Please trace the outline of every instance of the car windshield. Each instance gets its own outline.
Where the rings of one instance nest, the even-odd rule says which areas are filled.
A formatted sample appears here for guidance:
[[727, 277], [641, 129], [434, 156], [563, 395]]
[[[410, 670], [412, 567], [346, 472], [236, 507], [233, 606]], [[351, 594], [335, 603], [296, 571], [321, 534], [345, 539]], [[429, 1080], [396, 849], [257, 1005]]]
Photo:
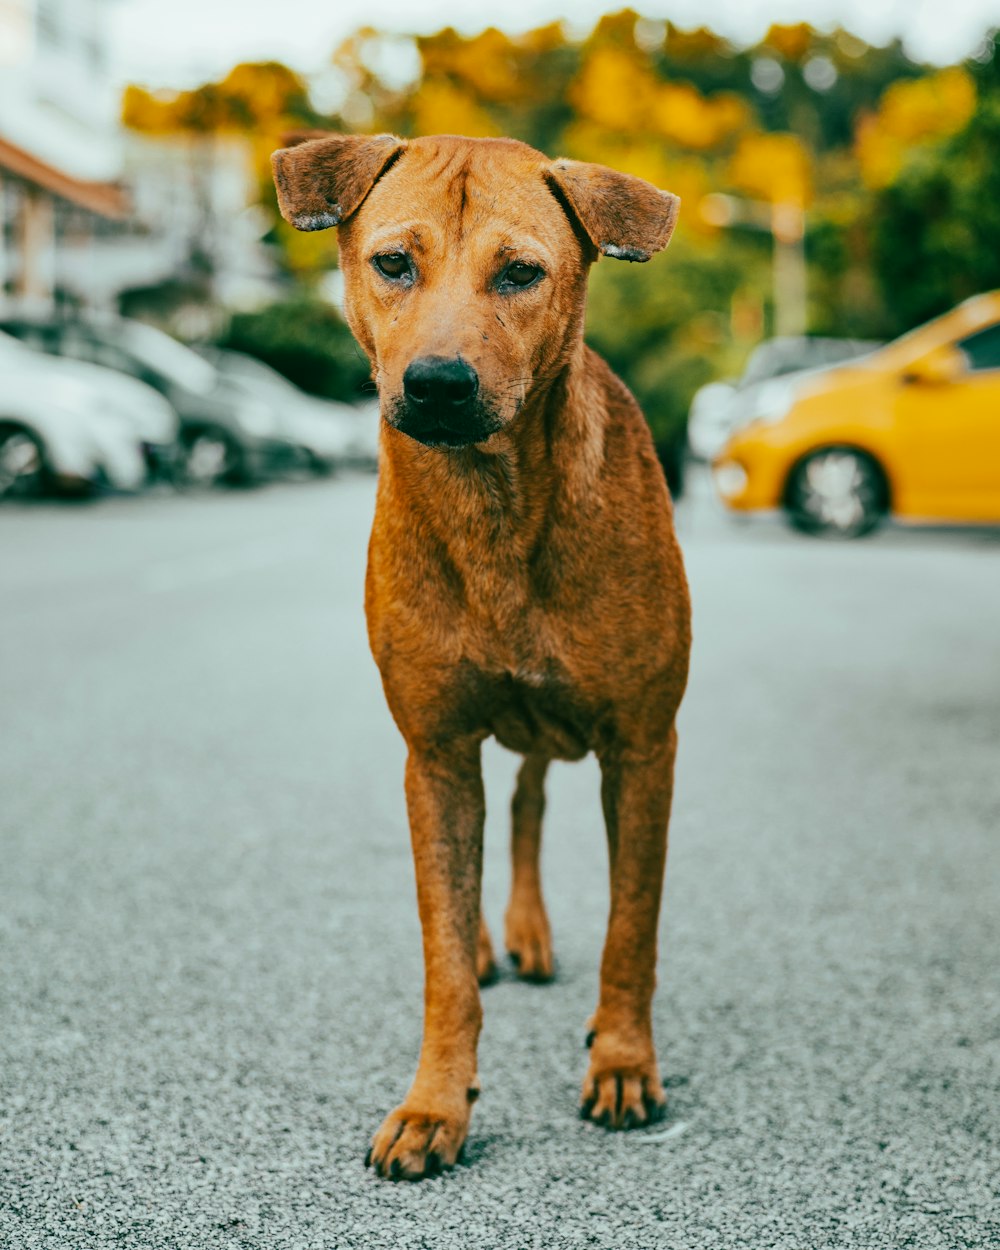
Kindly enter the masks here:
[[207, 394], [216, 388], [218, 375], [213, 367], [193, 351], [161, 331], [137, 322], [122, 323], [120, 339], [123, 346], [148, 368], [187, 390], [200, 394]]
[[248, 382], [286, 391], [298, 392], [298, 388], [282, 374], [258, 359], [239, 352], [227, 352], [221, 353], [219, 363], [223, 371]]
[[18, 353], [23, 353], [26, 349], [24, 345], [15, 337], [0, 329], [0, 352], [11, 354]]
[[751, 355], [738, 384], [741, 389], [772, 378], [837, 363], [861, 356], [877, 348], [880, 344], [863, 340], [793, 337], [774, 339], [760, 345]]
[[935, 348], [975, 332], [996, 319], [996, 300], [988, 296], [971, 297], [951, 311], [910, 330], [888, 344], [881, 355], [881, 362], [890, 367], [903, 367]]

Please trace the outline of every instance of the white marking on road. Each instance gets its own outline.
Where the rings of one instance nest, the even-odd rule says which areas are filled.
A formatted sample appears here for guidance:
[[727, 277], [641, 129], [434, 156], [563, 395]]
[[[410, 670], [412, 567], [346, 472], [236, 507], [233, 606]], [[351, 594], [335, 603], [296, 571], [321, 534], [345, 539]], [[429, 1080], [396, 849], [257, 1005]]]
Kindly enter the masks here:
[[640, 1136], [635, 1139], [638, 1144], [659, 1144], [672, 1139], [678, 1137], [685, 1132], [688, 1126], [687, 1122], [677, 1122], [665, 1131], [653, 1134]]
[[289, 542], [289, 535], [267, 537], [235, 546], [199, 553], [194, 553], [159, 563], [143, 571], [140, 578], [141, 587], [148, 593], [164, 593], [217, 580], [300, 558], [304, 553]]

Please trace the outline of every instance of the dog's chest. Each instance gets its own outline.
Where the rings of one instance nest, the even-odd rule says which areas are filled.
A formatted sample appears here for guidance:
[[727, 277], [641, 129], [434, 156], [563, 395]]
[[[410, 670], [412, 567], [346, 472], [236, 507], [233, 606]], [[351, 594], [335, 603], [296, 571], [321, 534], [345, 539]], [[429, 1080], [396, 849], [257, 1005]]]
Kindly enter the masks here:
[[523, 754], [535, 753], [571, 760], [580, 759], [594, 747], [595, 712], [554, 662], [547, 662], [529, 666], [519, 666], [504, 672], [480, 671], [477, 695], [477, 711], [486, 729], [505, 747]]
[[585, 690], [579, 676], [586, 665], [579, 662], [572, 631], [565, 628], [564, 613], [554, 610], [551, 602], [541, 606], [537, 588], [514, 575], [480, 583], [468, 601], [465, 628], [459, 631], [465, 641], [463, 658], [471, 662], [478, 677], [471, 687], [477, 721], [505, 747], [523, 754], [537, 753], [570, 760], [581, 758], [597, 745], [599, 713], [592, 690]]

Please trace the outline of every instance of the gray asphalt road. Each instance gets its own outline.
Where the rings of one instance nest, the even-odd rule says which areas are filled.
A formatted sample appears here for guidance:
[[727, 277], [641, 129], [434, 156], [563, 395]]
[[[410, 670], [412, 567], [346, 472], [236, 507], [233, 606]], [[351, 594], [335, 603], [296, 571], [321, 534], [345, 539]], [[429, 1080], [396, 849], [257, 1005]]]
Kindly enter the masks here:
[[[96, 506], [5, 510], [0, 516], [0, 1240], [3, 1250], [140, 1249], [662, 1248], [983, 1247], [998, 1243], [998, 835], [1000, 816], [1000, 539], [986, 534], [888, 534], [851, 546], [801, 540], [769, 522], [735, 528], [700, 499], [681, 518], [696, 608], [696, 661], [683, 719], [656, 1017], [671, 1116], [656, 1132], [612, 1136], [575, 1118], [608, 892], [594, 765], [557, 766], [552, 777], [544, 863], [560, 973], [550, 988], [503, 981], [489, 991], [468, 1168], [419, 1186], [380, 1183], [360, 1164], [371, 1131], [406, 1090], [418, 1050], [421, 985], [419, 938], [401, 785], [403, 753], [366, 649], [360, 596], [372, 482], [350, 479], [243, 495], [106, 501]], [[507, 885], [505, 811], [516, 761], [488, 748], [487, 914], [498, 929]]]

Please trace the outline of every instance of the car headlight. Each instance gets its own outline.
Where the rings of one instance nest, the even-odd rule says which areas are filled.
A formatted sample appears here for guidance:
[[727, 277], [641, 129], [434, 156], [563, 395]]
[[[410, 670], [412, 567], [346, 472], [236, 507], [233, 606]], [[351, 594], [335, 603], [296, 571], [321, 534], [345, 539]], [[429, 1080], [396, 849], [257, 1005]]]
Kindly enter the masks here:
[[753, 409], [752, 420], [770, 424], [778, 423], [785, 418], [794, 406], [797, 398], [797, 389], [795, 385], [786, 381], [775, 380], [762, 386]]
[[265, 403], [254, 400], [248, 400], [239, 404], [235, 414], [237, 422], [246, 433], [258, 437], [265, 437], [273, 433], [276, 427], [275, 417], [270, 407]]

